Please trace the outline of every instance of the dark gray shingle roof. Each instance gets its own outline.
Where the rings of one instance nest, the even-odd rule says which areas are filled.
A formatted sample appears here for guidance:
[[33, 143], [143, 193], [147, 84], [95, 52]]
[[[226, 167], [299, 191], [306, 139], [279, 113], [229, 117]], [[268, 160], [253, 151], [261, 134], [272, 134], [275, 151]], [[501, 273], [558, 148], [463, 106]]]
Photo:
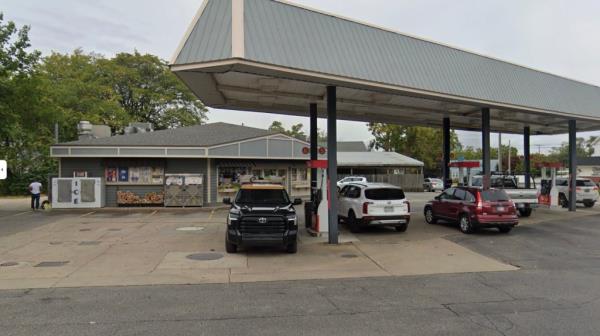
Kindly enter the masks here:
[[220, 122], [216, 123], [198, 125], [173, 129], [163, 130], [146, 133], [139, 133], [127, 135], [118, 135], [106, 138], [90, 139], [86, 139], [61, 143], [54, 146], [154, 146], [160, 147], [164, 146], [181, 147], [200, 147], [211, 146], [239, 141], [254, 138], [276, 134], [277, 133], [262, 129]]

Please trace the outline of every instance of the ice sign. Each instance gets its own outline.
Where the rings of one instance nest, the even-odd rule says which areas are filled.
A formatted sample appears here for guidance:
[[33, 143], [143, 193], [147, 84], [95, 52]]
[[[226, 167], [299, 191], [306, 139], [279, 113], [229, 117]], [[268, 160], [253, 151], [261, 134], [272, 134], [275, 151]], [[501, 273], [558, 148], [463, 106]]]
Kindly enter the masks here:
[[0, 160], [0, 180], [3, 180], [7, 178], [7, 162], [4, 160]]

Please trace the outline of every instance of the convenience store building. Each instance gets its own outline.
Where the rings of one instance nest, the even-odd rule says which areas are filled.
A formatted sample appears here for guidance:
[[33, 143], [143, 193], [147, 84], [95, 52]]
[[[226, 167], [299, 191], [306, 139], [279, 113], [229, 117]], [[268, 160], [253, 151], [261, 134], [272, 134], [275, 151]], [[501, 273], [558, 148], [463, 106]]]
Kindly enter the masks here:
[[[262, 129], [225, 123], [212, 123], [181, 128], [102, 137], [81, 138], [76, 141], [55, 144], [51, 149], [51, 155], [59, 161], [59, 178], [82, 177], [102, 178], [103, 204], [108, 207], [149, 205], [160, 206], [208, 206], [220, 203], [224, 197], [234, 196], [244, 178], [251, 176], [281, 183], [285, 186], [291, 197], [308, 197], [310, 193], [310, 171], [307, 167], [309, 142], [286, 135]], [[388, 153], [396, 162], [395, 170], [402, 173], [416, 171], [415, 178], [422, 180], [422, 163], [396, 153]], [[382, 152], [355, 152], [340, 153], [342, 161], [354, 162], [357, 156], [380, 156]], [[173, 192], [169, 192], [169, 186], [182, 184], [182, 188], [173, 188]], [[382, 163], [372, 162], [376, 167]]]

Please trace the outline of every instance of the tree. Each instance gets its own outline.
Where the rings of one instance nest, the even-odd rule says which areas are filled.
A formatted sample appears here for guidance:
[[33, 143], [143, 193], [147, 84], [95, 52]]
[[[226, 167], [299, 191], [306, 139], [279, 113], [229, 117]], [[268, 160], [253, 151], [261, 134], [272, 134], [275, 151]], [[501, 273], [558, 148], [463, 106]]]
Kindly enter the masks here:
[[169, 69], [166, 62], [153, 55], [142, 55], [136, 51], [132, 54], [128, 53], [119, 53], [112, 59], [103, 61], [102, 75], [105, 83], [112, 86], [119, 102], [129, 116], [136, 121], [153, 123], [155, 129], [162, 129], [182, 127], [201, 123], [206, 117], [206, 108], [193, 94]]
[[307, 138], [303, 130], [303, 124], [301, 123], [296, 124], [291, 126], [290, 130], [285, 129], [285, 128], [280, 121], [273, 121], [271, 125], [269, 126], [268, 130], [274, 132], [285, 134], [289, 136], [304, 140], [308, 139]]
[[[521, 159], [518, 155], [518, 150], [516, 147], [505, 145], [501, 145], [502, 153], [502, 167], [505, 172], [508, 168], [509, 151], [510, 151], [511, 169], [514, 172], [523, 172], [518, 169], [518, 165]], [[455, 152], [455, 156], [457, 159], [472, 160], [482, 160], [483, 156], [482, 148], [476, 148], [471, 146], [467, 146]], [[490, 147], [490, 159], [494, 160], [498, 158], [498, 147]]]
[[78, 121], [85, 120], [110, 126], [115, 133], [119, 133], [129, 122], [135, 121], [152, 123], [155, 129], [173, 128], [201, 123], [206, 119], [206, 107], [168, 69], [166, 62], [152, 55], [121, 53], [112, 58], [106, 58], [100, 55], [76, 50], [71, 54], [54, 53], [42, 59], [40, 52], [32, 50], [28, 37], [29, 27], [17, 28], [13, 22], [4, 22], [0, 12], [0, 121], [0, 158], [8, 161], [8, 180], [0, 182], [0, 194], [25, 193], [27, 184], [34, 179], [44, 182], [50, 174], [56, 174], [56, 160], [49, 157], [49, 148], [54, 142], [54, 125], [59, 124], [60, 141], [76, 140], [77, 136], [76, 126]]
[[[371, 123], [367, 126], [374, 137], [369, 146], [375, 149], [382, 149], [386, 151], [393, 151], [418, 159], [424, 163], [426, 174], [437, 175], [441, 175], [442, 161], [442, 151], [443, 133], [441, 129], [437, 129], [425, 127], [405, 126], [381, 123]], [[451, 151], [455, 152], [461, 149], [461, 145], [455, 132], [451, 131]]]
[[44, 123], [52, 115], [46, 104], [44, 96], [40, 94], [42, 83], [36, 74], [40, 53], [34, 50], [30, 51], [29, 32], [29, 26], [18, 27], [11, 21], [4, 23], [3, 13], [0, 13], [0, 121], [0, 157], [8, 162], [8, 179], [0, 183], [0, 193], [6, 193], [25, 192], [28, 181], [34, 179], [44, 180], [48, 172], [54, 169], [55, 163], [48, 160], [48, 139], [52, 137], [52, 133]]
[[59, 132], [62, 140], [73, 140], [77, 138], [77, 131], [76, 126], [79, 121], [84, 120], [97, 124], [108, 125], [115, 133], [119, 133], [130, 121], [136, 121], [120, 104], [119, 97], [108, 80], [106, 73], [109, 69], [106, 65], [107, 61], [101, 55], [93, 54], [85, 54], [82, 50], [78, 49], [71, 54], [65, 54], [53, 53], [49, 56], [44, 58], [39, 68], [39, 74], [45, 84], [45, 95], [53, 109], [56, 121], [59, 125]]
[[[592, 144], [596, 137], [594, 137], [587, 140], [584, 138], [576, 138], [576, 153], [577, 157], [591, 157], [594, 153], [594, 149]], [[548, 156], [551, 161], [557, 162], [561, 162], [567, 164], [569, 155], [569, 146], [568, 142], [563, 142], [560, 147], [552, 149]]]

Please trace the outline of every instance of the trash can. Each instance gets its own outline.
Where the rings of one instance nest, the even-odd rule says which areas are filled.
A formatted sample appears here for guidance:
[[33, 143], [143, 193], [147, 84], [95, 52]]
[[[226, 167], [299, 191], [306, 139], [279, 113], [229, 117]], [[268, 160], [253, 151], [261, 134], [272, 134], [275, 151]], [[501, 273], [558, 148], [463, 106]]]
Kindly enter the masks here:
[[313, 209], [313, 205], [311, 201], [307, 201], [304, 203], [304, 207], [305, 227], [307, 228], [311, 228], [312, 226], [312, 219]]

